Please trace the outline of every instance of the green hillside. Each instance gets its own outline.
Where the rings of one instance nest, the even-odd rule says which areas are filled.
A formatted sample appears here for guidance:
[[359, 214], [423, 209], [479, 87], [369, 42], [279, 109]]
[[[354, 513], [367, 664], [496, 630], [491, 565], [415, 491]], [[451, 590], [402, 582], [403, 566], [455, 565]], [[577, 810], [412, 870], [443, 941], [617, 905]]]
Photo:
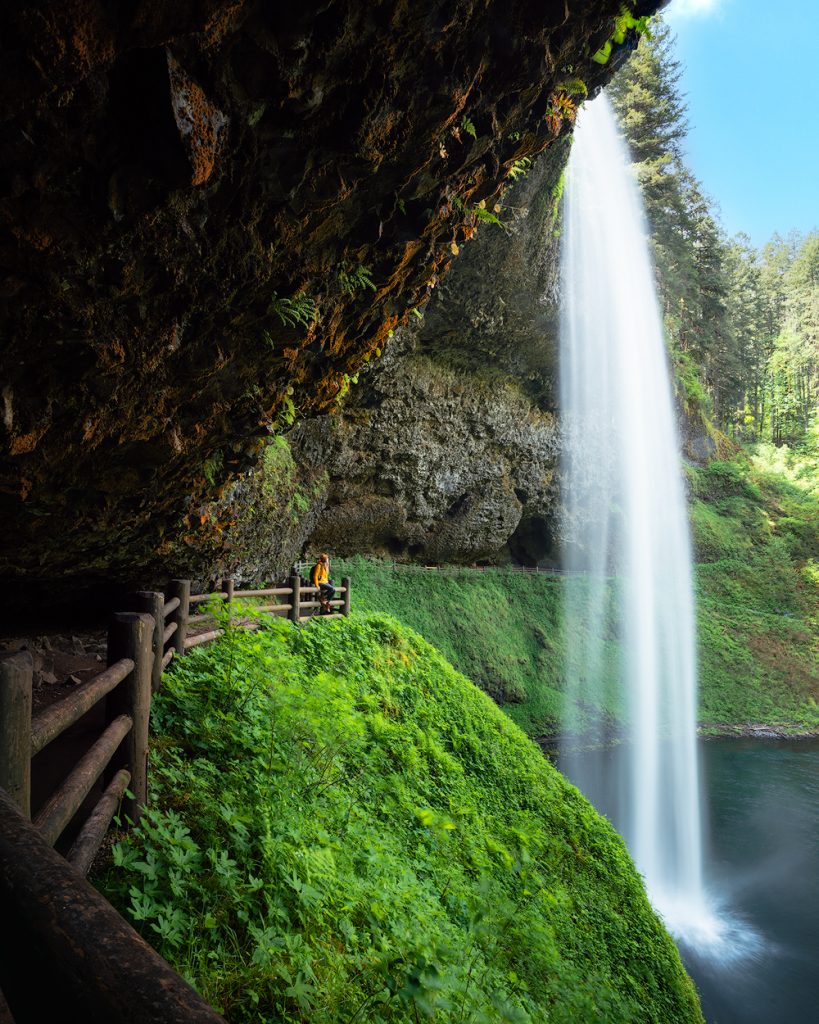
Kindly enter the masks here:
[[791, 729], [819, 730], [819, 478], [819, 460], [808, 445], [797, 451], [762, 444], [752, 451], [690, 471], [691, 513], [696, 551], [701, 691], [700, 718], [707, 725], [760, 722]]
[[418, 635], [386, 615], [359, 614], [298, 629], [285, 621], [270, 621], [253, 634], [235, 632], [175, 663], [154, 706], [153, 807], [133, 837], [117, 846], [103, 888], [153, 944], [233, 1021], [398, 1022], [658, 1022], [701, 1021], [697, 998], [672, 942], [652, 911], [621, 839], [495, 704]]
[[[810, 445], [795, 451], [768, 445], [703, 468], [688, 467], [690, 510], [695, 549], [700, 680], [700, 723], [707, 731], [763, 723], [791, 732], [819, 729], [819, 463]], [[467, 569], [433, 572], [356, 559], [343, 564], [354, 580], [354, 607], [389, 612], [415, 629], [502, 704], [511, 717], [533, 736], [553, 733], [559, 728], [563, 687], [565, 639], [563, 608], [566, 587], [583, 585], [581, 581], [500, 571], [478, 572]], [[618, 663], [617, 622], [608, 623], [606, 673], [615, 675]], [[617, 716], [619, 709], [614, 704], [604, 710]]]

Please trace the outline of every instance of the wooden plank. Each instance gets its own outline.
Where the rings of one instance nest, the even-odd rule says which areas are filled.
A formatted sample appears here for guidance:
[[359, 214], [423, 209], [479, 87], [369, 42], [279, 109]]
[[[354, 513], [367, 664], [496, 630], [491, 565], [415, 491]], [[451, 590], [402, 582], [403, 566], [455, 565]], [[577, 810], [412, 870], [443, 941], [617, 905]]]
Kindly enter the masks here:
[[161, 684], [161, 665], [165, 643], [163, 639], [164, 619], [164, 594], [157, 592], [142, 591], [135, 594], [129, 606], [128, 610], [147, 613], [152, 617], [154, 624], [152, 647], [153, 652], [152, 675], [152, 691], [157, 693]]
[[84, 876], [87, 874], [111, 822], [130, 780], [130, 772], [123, 768], [118, 771], [94, 809], [89, 816], [67, 854], [67, 861]]
[[219, 600], [223, 601], [227, 600], [227, 594], [223, 592], [213, 592], [197, 595], [191, 595], [189, 598], [189, 603], [192, 604], [204, 602], [211, 600]]
[[120, 768], [127, 767], [131, 774], [130, 790], [132, 794], [125, 802], [124, 813], [134, 824], [138, 824], [142, 807], [146, 805], [148, 797], [147, 787], [149, 726], [152, 691], [152, 640], [154, 625], [152, 616], [132, 613], [118, 613], [112, 617], [108, 635], [108, 656], [110, 661], [124, 656], [134, 661], [134, 668], [119, 687], [108, 696], [105, 715], [109, 721], [123, 714], [130, 716], [134, 725], [121, 747], [111, 759], [110, 775]]
[[173, 659], [176, 651], [171, 647], [168, 651], [166, 651], [162, 661], [162, 667], [163, 673]]
[[215, 617], [212, 613], [206, 613], [190, 616], [187, 621], [188, 627], [203, 624], [201, 623], [209, 622]]
[[332, 613], [325, 615], [318, 615], [318, 614], [307, 616], [303, 616], [300, 620], [301, 622], [318, 621], [329, 619], [341, 618], [345, 616], [341, 613]]
[[298, 624], [300, 620], [301, 592], [301, 578], [297, 575], [292, 575], [289, 580], [290, 588], [292, 596], [291, 601], [291, 608], [288, 617], [291, 621]]
[[260, 605], [257, 610], [267, 612], [281, 612], [290, 611], [293, 606], [291, 602], [287, 604], [278, 604]]
[[171, 613], [171, 621], [177, 622], [178, 628], [173, 638], [173, 647], [177, 655], [185, 655], [185, 638], [187, 633], [190, 601], [190, 580], [175, 579], [169, 583], [169, 593], [172, 601], [175, 597], [179, 603]]
[[[6, 794], [0, 791], [0, 920], [4, 923], [3, 973], [7, 997], [12, 998], [11, 984], [5, 980], [19, 978], [27, 1008], [49, 1006], [52, 1012], [26, 1018], [49, 1021], [62, 1019], [127, 1024], [225, 1024], [223, 1020], [134, 930], [86, 880], [46, 843], [36, 830], [22, 817]], [[36, 990], [25, 991], [34, 962], [42, 979]]]
[[134, 669], [134, 661], [129, 658], [122, 658], [111, 665], [103, 672], [80, 686], [63, 700], [48, 707], [35, 716], [32, 723], [30, 745], [30, 757], [34, 756], [70, 726], [76, 722], [102, 698], [115, 689]]
[[292, 593], [292, 587], [286, 587], [271, 588], [254, 590], [238, 590], [234, 591], [234, 597], [238, 599], [245, 598], [249, 598], [273, 596], [290, 596]]
[[217, 629], [186, 638], [185, 643], [186, 650], [212, 641], [223, 635], [223, 629]]
[[171, 621], [164, 629], [162, 640], [162, 647], [164, 648], [168, 641], [178, 629], [178, 622]]
[[133, 723], [130, 715], [121, 715], [112, 721], [97, 741], [81, 759], [62, 784], [41, 809], [34, 820], [34, 825], [49, 845], [53, 845], [76, 813], [85, 798], [106, 767], [125, 736], [132, 730]]
[[0, 658], [0, 785], [10, 796], [25, 817], [30, 817], [31, 763], [30, 744], [32, 714], [33, 658], [27, 650]]
[[179, 597], [173, 597], [163, 605], [163, 618], [166, 618], [180, 606], [180, 601]]

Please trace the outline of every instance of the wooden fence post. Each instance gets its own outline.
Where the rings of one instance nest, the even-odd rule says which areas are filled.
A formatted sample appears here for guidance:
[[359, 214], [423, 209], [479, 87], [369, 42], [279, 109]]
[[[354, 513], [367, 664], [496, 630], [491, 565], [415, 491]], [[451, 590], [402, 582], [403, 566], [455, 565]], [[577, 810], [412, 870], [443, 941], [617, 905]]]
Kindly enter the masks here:
[[108, 661], [109, 665], [123, 658], [132, 658], [135, 668], [107, 698], [106, 716], [109, 723], [122, 714], [129, 714], [134, 724], [111, 760], [109, 767], [109, 776], [113, 776], [119, 768], [127, 767], [131, 774], [130, 789], [134, 798], [127, 798], [123, 805], [123, 811], [135, 825], [139, 822], [142, 807], [147, 804], [148, 743], [153, 657], [151, 643], [154, 631], [154, 621], [150, 615], [135, 613], [118, 613], [113, 616], [108, 635]]
[[30, 820], [31, 733], [33, 660], [30, 652], [23, 651], [0, 658], [0, 788], [4, 789], [23, 815]]
[[299, 575], [292, 575], [289, 581], [289, 585], [292, 589], [291, 600], [291, 608], [288, 616], [294, 623], [298, 624], [300, 620], [300, 597], [301, 579]]
[[351, 602], [350, 583], [350, 577], [346, 576], [342, 578], [342, 585], [344, 589], [343, 599], [342, 614], [346, 616], [350, 615]]
[[171, 580], [168, 589], [168, 600], [175, 597], [179, 599], [179, 605], [171, 614], [168, 621], [177, 623], [177, 628], [172, 637], [171, 642], [177, 658], [185, 654], [185, 642], [189, 612], [190, 589], [191, 585], [190, 580]]
[[134, 611], [146, 613], [152, 616], [154, 620], [153, 645], [154, 662], [152, 672], [152, 692], [157, 692], [161, 686], [162, 664], [164, 653], [164, 595], [157, 592], [144, 592], [138, 592], [133, 596], [132, 607]]

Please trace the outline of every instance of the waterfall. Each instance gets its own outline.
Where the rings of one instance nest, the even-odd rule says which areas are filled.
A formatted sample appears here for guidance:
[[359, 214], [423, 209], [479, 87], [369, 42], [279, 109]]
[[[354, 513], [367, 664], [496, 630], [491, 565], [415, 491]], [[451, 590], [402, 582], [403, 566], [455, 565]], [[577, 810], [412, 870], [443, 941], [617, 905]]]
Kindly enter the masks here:
[[[561, 332], [561, 412], [565, 428], [564, 478], [565, 565], [579, 574], [569, 582], [567, 604], [566, 733], [575, 736], [562, 761], [568, 775], [612, 820], [624, 836], [653, 903], [674, 935], [698, 945], [717, 928], [704, 888], [696, 729], [696, 665], [691, 552], [678, 438], [662, 327], [642, 201], [609, 102], [603, 95], [585, 106], [578, 120], [566, 181], [563, 262], [563, 316]], [[595, 747], [611, 739], [606, 726], [616, 715], [627, 722], [616, 774], [592, 769], [577, 744]], [[613, 631], [617, 632], [623, 659], [613, 664]]]

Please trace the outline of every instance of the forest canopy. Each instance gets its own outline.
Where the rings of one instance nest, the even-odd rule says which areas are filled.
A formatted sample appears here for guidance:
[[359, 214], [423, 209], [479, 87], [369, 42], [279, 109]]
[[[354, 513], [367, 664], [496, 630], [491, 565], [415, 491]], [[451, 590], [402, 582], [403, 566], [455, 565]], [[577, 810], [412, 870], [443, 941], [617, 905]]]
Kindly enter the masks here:
[[816, 412], [819, 381], [819, 232], [775, 235], [759, 249], [745, 233], [728, 238], [719, 223], [718, 211], [686, 164], [684, 146], [687, 133], [686, 108], [680, 85], [683, 69], [675, 54], [675, 36], [660, 18], [608, 90], [630, 148], [645, 201], [668, 342], [689, 411], [706, 413], [715, 425], [737, 441], [800, 442], [809, 432]]

